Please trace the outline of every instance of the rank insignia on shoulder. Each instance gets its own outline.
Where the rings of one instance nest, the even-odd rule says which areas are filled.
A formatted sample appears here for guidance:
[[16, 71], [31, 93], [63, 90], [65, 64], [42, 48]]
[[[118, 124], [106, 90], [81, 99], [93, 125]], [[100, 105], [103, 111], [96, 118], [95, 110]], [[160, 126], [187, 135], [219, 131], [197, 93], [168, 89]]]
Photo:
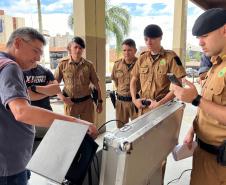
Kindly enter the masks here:
[[177, 64], [177, 65], [182, 66], [182, 63], [179, 57], [177, 56], [174, 57], [174, 58]]

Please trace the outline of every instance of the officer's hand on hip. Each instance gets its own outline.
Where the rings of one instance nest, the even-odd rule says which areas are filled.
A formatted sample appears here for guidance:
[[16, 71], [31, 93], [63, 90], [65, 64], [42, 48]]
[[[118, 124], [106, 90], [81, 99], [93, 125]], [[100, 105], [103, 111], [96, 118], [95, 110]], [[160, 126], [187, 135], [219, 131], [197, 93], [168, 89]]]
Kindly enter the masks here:
[[64, 103], [68, 105], [73, 105], [75, 103], [72, 102], [70, 97], [65, 97], [63, 100]]
[[97, 113], [101, 113], [103, 109], [102, 104], [103, 103], [98, 103], [96, 110]]

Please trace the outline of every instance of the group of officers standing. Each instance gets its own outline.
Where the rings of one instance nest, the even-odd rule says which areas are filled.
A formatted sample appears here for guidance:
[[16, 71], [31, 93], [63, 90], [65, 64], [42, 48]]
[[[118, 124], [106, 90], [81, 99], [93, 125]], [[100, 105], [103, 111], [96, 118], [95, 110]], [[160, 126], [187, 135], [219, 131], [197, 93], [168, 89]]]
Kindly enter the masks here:
[[[122, 49], [123, 57], [116, 61], [114, 64], [111, 77], [114, 82], [116, 89], [116, 102], [115, 106], [116, 112], [117, 127], [120, 128], [124, 125], [138, 116], [147, 112], [173, 99], [174, 95], [170, 88], [170, 82], [167, 77], [167, 73], [173, 73], [180, 80], [187, 75], [185, 70], [178, 56], [172, 50], [166, 50], [161, 46], [161, 42], [163, 33], [159, 25], [151, 24], [144, 29], [144, 38], [148, 50], [144, 52], [137, 58], [136, 55], [136, 45], [134, 40], [130, 39], [123, 40]], [[85, 43], [83, 39], [79, 37], [74, 37], [67, 47], [70, 56], [61, 59], [55, 71], [54, 77], [51, 71], [37, 64], [30, 71], [24, 71], [25, 80], [28, 87], [28, 91], [33, 105], [52, 110], [50, 105], [49, 96], [55, 93], [64, 103], [65, 114], [94, 123], [94, 105], [91, 94], [94, 89], [97, 93], [96, 110], [99, 114], [102, 110], [102, 104], [103, 100], [101, 94], [98, 77], [91, 62], [82, 57], [83, 52], [85, 48]], [[62, 93], [58, 84], [63, 80], [64, 85]], [[142, 102], [149, 102], [150, 105], [145, 104]], [[42, 91], [45, 87], [45, 92]], [[40, 138], [35, 139], [40, 140]]]
[[[117, 127], [122, 127], [124, 123], [169, 101], [176, 97], [183, 101], [198, 107], [198, 112], [193, 124], [184, 141], [189, 146], [192, 142], [195, 132], [198, 144], [193, 157], [193, 168], [191, 176], [191, 185], [226, 185], [226, 107], [226, 11], [218, 7], [207, 11], [200, 15], [194, 24], [192, 32], [199, 40], [200, 45], [207, 56], [214, 56], [213, 65], [205, 77], [201, 95], [199, 95], [194, 84], [184, 79], [185, 88], [170, 83], [166, 73], [172, 73], [181, 81], [187, 74], [178, 56], [172, 51], [163, 49], [161, 42], [163, 34], [161, 28], [154, 24], [148, 25], [144, 30], [144, 39], [148, 49], [137, 58], [135, 57], [136, 45], [132, 39], [127, 39], [122, 43], [123, 57], [115, 62], [112, 73], [112, 79], [115, 83], [117, 95], [116, 111]], [[55, 118], [89, 125], [89, 134], [95, 139], [97, 135], [96, 128], [88, 122], [94, 123], [94, 105], [90, 95], [92, 90], [96, 90], [96, 112], [102, 112], [102, 98], [97, 75], [91, 62], [81, 57], [86, 45], [81, 37], [75, 37], [68, 45], [69, 56], [61, 60], [55, 72], [54, 76], [46, 69], [36, 63], [40, 59], [45, 43], [44, 37], [33, 28], [21, 28], [13, 32], [7, 44], [7, 52], [0, 52], [0, 78], [1, 82], [0, 103], [0, 185], [27, 185], [26, 165], [30, 158], [34, 133], [32, 125], [49, 127]], [[49, 97], [55, 94], [65, 103], [65, 115], [57, 114], [37, 107], [41, 107], [51, 110], [49, 103]], [[58, 84], [64, 80], [64, 88], [62, 93]], [[36, 107], [29, 105], [29, 98]], [[28, 89], [24, 87], [24, 78]], [[22, 183], [17, 184], [19, 178]]]
[[[187, 75], [179, 58], [176, 53], [170, 50], [166, 50], [161, 46], [161, 42], [163, 33], [159, 25], [151, 24], [144, 29], [144, 39], [148, 50], [144, 52], [137, 58], [135, 55], [137, 51], [135, 41], [131, 39], [127, 39], [123, 41], [122, 46], [123, 57], [115, 62], [113, 68], [111, 77], [115, 84], [116, 90], [116, 102], [115, 106], [116, 112], [117, 127], [120, 128], [125, 124], [134, 119], [139, 115], [143, 114], [171, 100], [175, 97], [172, 91], [170, 91], [170, 82], [166, 73], [172, 73], [180, 80]], [[94, 105], [91, 94], [93, 90], [96, 90], [97, 97], [96, 104], [96, 110], [99, 114], [102, 110], [102, 99], [101, 92], [97, 75], [91, 62], [82, 57], [83, 52], [85, 48], [85, 43], [83, 39], [79, 37], [74, 37], [67, 47], [70, 56], [61, 59], [57, 67], [53, 76], [49, 70], [36, 63], [34, 67], [28, 71], [24, 71], [25, 80], [28, 87], [28, 91], [31, 98], [31, 104], [37, 106], [51, 110], [49, 95], [57, 94], [60, 99], [64, 102], [64, 110], [65, 114], [94, 123]], [[33, 150], [34, 151], [44, 136], [47, 129], [36, 127], [36, 135]], [[64, 84], [62, 93], [58, 84], [63, 80]], [[163, 166], [163, 174], [165, 170], [165, 160]], [[149, 102], [149, 104], [142, 103]]]

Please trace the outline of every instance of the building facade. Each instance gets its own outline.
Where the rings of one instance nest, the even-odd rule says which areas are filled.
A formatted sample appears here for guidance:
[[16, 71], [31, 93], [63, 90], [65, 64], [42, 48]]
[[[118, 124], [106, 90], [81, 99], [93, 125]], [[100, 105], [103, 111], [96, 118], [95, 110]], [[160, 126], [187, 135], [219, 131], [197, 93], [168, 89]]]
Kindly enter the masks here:
[[20, 27], [26, 26], [25, 25], [25, 19], [23, 18], [17, 17], [13, 17], [5, 14], [4, 10], [0, 10], [0, 43], [1, 43], [5, 44], [7, 41], [11, 33], [16, 29]]

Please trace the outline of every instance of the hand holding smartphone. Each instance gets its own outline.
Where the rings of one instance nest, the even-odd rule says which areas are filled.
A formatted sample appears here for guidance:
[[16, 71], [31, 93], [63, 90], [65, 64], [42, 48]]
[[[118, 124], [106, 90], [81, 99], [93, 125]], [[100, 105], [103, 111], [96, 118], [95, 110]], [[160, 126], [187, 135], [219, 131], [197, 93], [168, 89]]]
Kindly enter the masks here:
[[151, 101], [147, 100], [143, 100], [141, 101], [142, 105], [144, 105], [146, 107], [150, 105], [151, 103]]
[[181, 87], [182, 87], [182, 84], [178, 79], [173, 73], [167, 73], [167, 76], [168, 78], [171, 82], [172, 83]]

